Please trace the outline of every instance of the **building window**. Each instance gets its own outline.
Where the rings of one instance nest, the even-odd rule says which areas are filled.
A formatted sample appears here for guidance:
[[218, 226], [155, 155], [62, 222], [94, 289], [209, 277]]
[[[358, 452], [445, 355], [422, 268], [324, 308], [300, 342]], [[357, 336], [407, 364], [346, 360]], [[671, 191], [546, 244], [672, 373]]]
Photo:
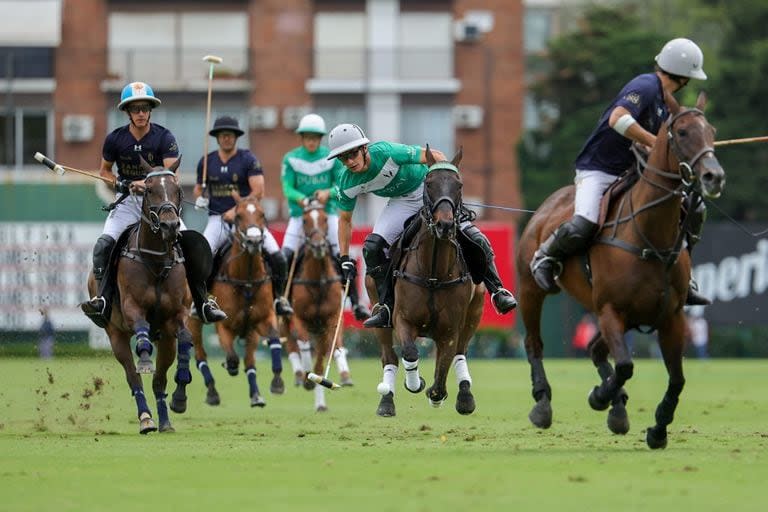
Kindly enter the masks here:
[[454, 78], [454, 59], [453, 50], [454, 46], [452, 32], [453, 22], [451, 13], [425, 12], [406, 12], [401, 14], [399, 22], [399, 41], [398, 60], [399, 64], [398, 78], [407, 80], [428, 79], [449, 79]]
[[548, 42], [553, 35], [554, 23], [554, 15], [551, 9], [533, 8], [529, 7], [525, 9], [524, 22], [524, 51], [527, 53], [540, 53], [546, 50]]
[[36, 163], [33, 156], [37, 152], [43, 152], [47, 154], [52, 154], [52, 143], [50, 113], [31, 110], [18, 109], [10, 113], [0, 111], [0, 166], [19, 167]]
[[320, 12], [315, 16], [314, 25], [314, 46], [315, 50], [314, 67], [314, 77], [320, 79], [332, 79], [361, 80], [365, 78], [367, 69], [365, 52], [366, 42], [365, 32], [366, 20], [365, 12]]
[[112, 12], [109, 16], [109, 78], [125, 82], [139, 80], [150, 82], [186, 84], [189, 80], [200, 81], [207, 80], [209, 66], [202, 61], [202, 57], [208, 54], [214, 54], [223, 58], [223, 63], [216, 66], [216, 77], [246, 78], [248, 71], [248, 16], [243, 12]]
[[424, 147], [428, 144], [432, 147], [441, 151], [449, 158], [453, 156], [455, 143], [454, 139], [455, 131], [452, 116], [453, 98], [447, 95], [443, 96], [435, 95], [404, 95], [402, 99], [401, 124], [401, 142], [410, 145], [418, 145]]
[[54, 74], [53, 72], [54, 66], [54, 52], [53, 48], [36, 47], [0, 47], [0, 79], [6, 79], [10, 78], [23, 79], [53, 78]]

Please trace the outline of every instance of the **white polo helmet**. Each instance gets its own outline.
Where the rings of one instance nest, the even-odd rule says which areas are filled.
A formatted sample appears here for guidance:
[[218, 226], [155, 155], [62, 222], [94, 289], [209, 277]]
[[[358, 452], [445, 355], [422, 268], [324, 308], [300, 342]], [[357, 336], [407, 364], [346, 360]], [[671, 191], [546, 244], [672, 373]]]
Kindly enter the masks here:
[[146, 101], [152, 104], [153, 108], [158, 106], [162, 103], [155, 95], [153, 89], [147, 84], [143, 82], [133, 82], [128, 84], [122, 89], [121, 96], [121, 100], [118, 105], [118, 110], [125, 110], [125, 109], [129, 103], [137, 101]]
[[363, 130], [358, 126], [354, 124], [345, 123], [340, 124], [333, 128], [328, 136], [328, 140], [330, 151], [327, 159], [330, 160], [352, 149], [368, 144], [370, 141], [366, 136]]
[[322, 135], [327, 134], [325, 120], [321, 116], [311, 113], [302, 117], [297, 129], [294, 131], [298, 134], [307, 133], [312, 133]]
[[697, 44], [690, 40], [685, 38], [676, 38], [666, 43], [655, 59], [660, 69], [670, 74], [685, 77], [703, 80], [708, 79], [703, 70], [703, 53]]

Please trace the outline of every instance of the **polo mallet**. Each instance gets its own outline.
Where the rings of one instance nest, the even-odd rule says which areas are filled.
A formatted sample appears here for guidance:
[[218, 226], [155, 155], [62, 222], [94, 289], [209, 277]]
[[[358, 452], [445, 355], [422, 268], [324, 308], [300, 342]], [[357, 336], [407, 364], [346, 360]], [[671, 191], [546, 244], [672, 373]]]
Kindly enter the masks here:
[[298, 254], [294, 254], [290, 267], [285, 289], [283, 294], [283, 298], [287, 298], [290, 292], [291, 287], [294, 274], [296, 265], [296, 262], [298, 258]]
[[756, 137], [736, 139], [725, 140], [719, 141], [714, 142], [714, 146], [721, 146], [739, 144], [757, 142], [768, 142], [768, 136], [759, 136], [761, 137]]
[[207, 184], [207, 160], [209, 145], [209, 136], [212, 96], [212, 86], [214, 70], [214, 66], [223, 62], [223, 58], [213, 55], [206, 55], [202, 60], [209, 63], [209, 70], [207, 94], [206, 116], [205, 127], [204, 150], [203, 158], [202, 183], [203, 195], [205, 195]]
[[114, 186], [116, 183], [116, 179], [110, 179], [94, 173], [58, 164], [41, 153], [40, 152], [36, 152], [33, 158], [50, 169], [58, 175], [63, 175], [67, 172], [71, 172], [87, 176], [91, 178], [98, 179]]
[[340, 329], [344, 311], [343, 307], [346, 301], [351, 281], [347, 279], [342, 298], [342, 305], [337, 322], [335, 331], [332, 342], [331, 348], [328, 355], [328, 361], [326, 365], [324, 376], [320, 376], [312, 372], [307, 375], [307, 378], [313, 382], [332, 390], [336, 390], [341, 388], [341, 386], [329, 380], [328, 377], [335, 347], [336, 342]]

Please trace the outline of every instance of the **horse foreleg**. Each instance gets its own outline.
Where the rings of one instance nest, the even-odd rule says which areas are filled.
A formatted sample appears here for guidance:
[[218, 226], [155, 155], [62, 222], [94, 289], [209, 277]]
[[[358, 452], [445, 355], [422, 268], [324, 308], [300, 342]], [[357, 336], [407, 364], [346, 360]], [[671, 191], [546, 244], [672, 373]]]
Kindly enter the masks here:
[[467, 366], [466, 355], [470, 341], [476, 330], [482, 316], [485, 286], [481, 284], [474, 287], [463, 325], [461, 327], [456, 354], [453, 359], [453, 365], [457, 383], [459, 389], [455, 407], [460, 414], [471, 414], [476, 408], [474, 397], [471, 392], [472, 380]]
[[207, 360], [207, 354], [205, 350], [202, 335], [202, 322], [197, 318], [190, 316], [188, 320], [189, 329], [191, 333], [194, 346], [196, 365], [202, 376], [207, 390], [206, 401], [207, 405], [216, 406], [220, 404], [220, 396], [215, 386], [215, 380], [213, 376]]
[[377, 391], [382, 395], [376, 412], [378, 416], [387, 417], [392, 417], [396, 415], [394, 400], [394, 394], [398, 363], [397, 356], [393, 348], [393, 338], [392, 329], [376, 329], [376, 334], [379, 341], [382, 353], [381, 357], [383, 369], [383, 375], [382, 380], [377, 387]]
[[190, 331], [182, 325], [176, 333], [178, 351], [177, 356], [177, 367], [174, 379], [176, 384], [176, 388], [172, 395], [171, 410], [177, 413], [183, 413], [186, 411], [187, 403], [186, 386], [190, 383], [192, 378], [190, 368], [190, 351], [193, 346], [193, 340]]
[[295, 386], [303, 385], [305, 373], [301, 360], [296, 334], [292, 327], [290, 318], [281, 317], [279, 320], [279, 328], [281, 337], [285, 339], [285, 349], [288, 354], [288, 359], [294, 374], [294, 382]]
[[258, 330], [263, 336], [267, 337], [268, 346], [271, 358], [271, 368], [273, 373], [273, 377], [270, 384], [270, 393], [275, 394], [283, 394], [285, 390], [285, 385], [281, 376], [282, 370], [282, 347], [279, 336], [276, 315], [273, 314], [258, 326]]
[[649, 447], [653, 449], [665, 448], [667, 444], [667, 425], [671, 424], [674, 418], [674, 414], [679, 401], [679, 397], [685, 385], [685, 381], [682, 364], [682, 358], [684, 346], [684, 317], [681, 312], [672, 322], [670, 326], [663, 330], [659, 329], [659, 342], [669, 378], [667, 390], [662, 400], [657, 407], [655, 414], [656, 425], [647, 429], [646, 441]]
[[[159, 432], [174, 432], [169, 417], [167, 403], [166, 405], [167, 372], [172, 365], [175, 354], [173, 337], [163, 334], [158, 344], [157, 365], [157, 370], [153, 377], [152, 385], [157, 407], [159, 427]], [[171, 409], [177, 412], [173, 404], [176, 399], [175, 394], [171, 404]], [[186, 396], [184, 399], [184, 410], [186, 407]]]
[[[626, 381], [633, 376], [633, 363], [624, 339], [625, 329], [625, 320], [614, 308], [611, 304], [606, 304], [602, 309], [599, 315], [599, 321], [601, 336], [615, 362], [615, 368], [611, 376], [608, 369], [603, 364], [601, 378], [603, 379], [600, 385], [593, 388], [588, 397], [588, 401], [591, 407], [596, 410], [605, 410], [618, 396]], [[597, 371], [601, 371], [600, 366]]]
[[450, 334], [436, 333], [434, 337], [436, 348], [436, 359], [433, 385], [427, 389], [426, 395], [430, 403], [433, 407], [441, 407], [447, 396], [446, 382], [449, 369], [456, 353], [456, 339], [450, 337]]
[[546, 295], [533, 280], [532, 276], [527, 272], [520, 275], [520, 309], [526, 333], [524, 342], [528, 360], [531, 369], [532, 395], [536, 403], [528, 415], [530, 421], [537, 427], [546, 429], [552, 425], [552, 409], [551, 405], [552, 393], [550, 385], [547, 379], [543, 364], [543, 344], [540, 334], [540, 324], [543, 302]]
[[[626, 406], [629, 397], [623, 387], [613, 399], [611, 403], [611, 407], [608, 413], [607, 420], [608, 428], [614, 433], [623, 435], [629, 431], [630, 426]], [[607, 345], [598, 331], [588, 345], [588, 348], [591, 358], [603, 383], [614, 376], [614, 371], [613, 367], [608, 360], [609, 351]]]
[[219, 339], [220, 345], [225, 354], [225, 361], [222, 365], [227, 371], [230, 376], [236, 376], [239, 372], [239, 358], [234, 348], [235, 334], [231, 329], [223, 325], [222, 322], [217, 322], [216, 328]]
[[255, 360], [255, 354], [258, 346], [259, 334], [255, 329], [251, 329], [247, 335], [246, 340], [244, 362], [246, 375], [248, 383], [250, 403], [251, 407], [264, 407], [266, 402], [260, 393], [257, 382], [257, 374]]
[[140, 434], [145, 434], [157, 430], [147, 403], [143, 388], [141, 377], [136, 369], [130, 347], [130, 335], [124, 332], [118, 331], [110, 325], [106, 330], [109, 338], [113, 353], [124, 369], [126, 379], [137, 406], [137, 416], [139, 420], [140, 430]]
[[[426, 386], [425, 380], [421, 377], [418, 369], [419, 357], [418, 349], [415, 342], [417, 334], [417, 330], [403, 320], [396, 322], [395, 329], [396, 335], [402, 346], [402, 363], [405, 370], [405, 389], [412, 393], [420, 393]], [[443, 382], [442, 391], [444, 391], [445, 387]], [[445, 398], [443, 395], [441, 402]]]

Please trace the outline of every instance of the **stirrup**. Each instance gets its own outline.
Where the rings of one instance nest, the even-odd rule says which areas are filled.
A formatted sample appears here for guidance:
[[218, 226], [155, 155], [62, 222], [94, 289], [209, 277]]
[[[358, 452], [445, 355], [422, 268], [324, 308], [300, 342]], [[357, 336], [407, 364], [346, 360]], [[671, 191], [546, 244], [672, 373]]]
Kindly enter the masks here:
[[550, 256], [544, 254], [537, 250], [530, 264], [530, 270], [533, 277], [538, 286], [549, 293], [553, 293], [560, 290], [555, 280], [561, 273], [563, 269], [562, 262]]
[[105, 317], [106, 305], [106, 299], [101, 296], [95, 296], [79, 305], [84, 314], [96, 325], [101, 328], [106, 328], [109, 323], [109, 319]]
[[392, 328], [391, 319], [391, 310], [387, 304], [378, 303], [374, 306], [372, 316], [363, 323], [363, 326], [367, 328]]
[[[513, 310], [517, 307], [518, 303], [513, 294], [508, 290], [504, 288], [499, 288], [496, 292], [491, 295], [491, 301], [498, 314], [505, 314]], [[509, 299], [502, 305], [497, 305], [496, 300], [498, 296], [502, 302], [505, 297]]]
[[289, 316], [294, 314], [294, 310], [292, 308], [290, 304], [285, 297], [279, 297], [274, 300], [274, 306], [277, 316]]
[[211, 297], [209, 298], [203, 303], [199, 317], [203, 320], [204, 323], [214, 323], [225, 319], [229, 316], [225, 312], [220, 309], [215, 299]]

